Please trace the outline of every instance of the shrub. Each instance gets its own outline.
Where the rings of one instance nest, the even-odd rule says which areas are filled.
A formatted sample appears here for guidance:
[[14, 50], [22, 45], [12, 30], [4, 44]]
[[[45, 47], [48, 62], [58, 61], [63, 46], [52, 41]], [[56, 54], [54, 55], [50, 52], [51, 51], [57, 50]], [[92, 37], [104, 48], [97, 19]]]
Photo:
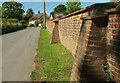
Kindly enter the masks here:
[[15, 22], [13, 23], [19, 22], [18, 19], [13, 18], [15, 19], [11, 18], [7, 19], [4, 18], [3, 17], [2, 22]]
[[120, 10], [120, 0], [117, 4], [117, 7], [116, 8]]
[[20, 23], [25, 27], [23, 28], [27, 28], [28, 22], [24, 20], [21, 20]]
[[2, 34], [6, 34], [7, 33], [12, 32], [23, 29], [25, 27], [21, 24], [23, 23], [17, 22], [18, 23], [12, 22], [8, 22], [10, 21], [6, 22], [8, 21], [2, 23]]
[[28, 23], [28, 27], [34, 27], [34, 24], [30, 23], [29, 25]]
[[36, 26], [37, 27], [39, 26], [37, 25], [44, 23], [40, 20], [38, 20], [38, 22], [37, 20], [35, 24]]

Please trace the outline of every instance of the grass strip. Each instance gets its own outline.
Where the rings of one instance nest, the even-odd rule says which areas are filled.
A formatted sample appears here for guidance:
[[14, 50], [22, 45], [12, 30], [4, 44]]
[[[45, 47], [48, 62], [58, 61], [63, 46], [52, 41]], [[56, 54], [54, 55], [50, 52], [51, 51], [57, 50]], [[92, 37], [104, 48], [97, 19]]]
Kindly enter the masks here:
[[42, 81], [70, 81], [70, 78], [73, 62], [74, 59], [71, 53], [66, 50], [64, 46], [59, 43], [57, 44], [50, 44], [51, 35], [50, 34], [46, 29], [41, 29], [39, 43], [38, 50], [37, 48], [38, 53], [35, 57], [35, 66], [36, 66], [34, 71], [32, 71], [30, 78], [31, 76], [31, 80]]

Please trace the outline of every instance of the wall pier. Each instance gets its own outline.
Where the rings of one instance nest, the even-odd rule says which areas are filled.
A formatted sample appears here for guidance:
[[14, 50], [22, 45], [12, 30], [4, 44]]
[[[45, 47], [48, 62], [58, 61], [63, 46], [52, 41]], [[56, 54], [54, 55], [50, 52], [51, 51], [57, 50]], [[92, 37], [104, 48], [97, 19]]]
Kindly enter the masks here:
[[[107, 16], [102, 16], [104, 17], [100, 17], [89, 20], [86, 20], [82, 28], [83, 28], [83, 31], [81, 31], [81, 34], [79, 38], [81, 38], [78, 41], [78, 46], [77, 50], [74, 64], [71, 76], [71, 81], [79, 81], [84, 83], [95, 82], [102, 82], [102, 83], [106, 80], [104, 76], [105, 74], [103, 68], [103, 64], [105, 60], [105, 56], [106, 52], [103, 50], [106, 50], [105, 45], [106, 47], [105, 34], [106, 34], [107, 20], [108, 19]], [[101, 24], [103, 25], [100, 24], [101, 21], [105, 23]], [[80, 76], [79, 78], [77, 77]], [[98, 20], [102, 20], [100, 21]], [[77, 75], [78, 74], [80, 75]]]
[[58, 21], [55, 21], [55, 23], [52, 34], [51, 43], [52, 44], [58, 43], [59, 41], [59, 36], [58, 25]]

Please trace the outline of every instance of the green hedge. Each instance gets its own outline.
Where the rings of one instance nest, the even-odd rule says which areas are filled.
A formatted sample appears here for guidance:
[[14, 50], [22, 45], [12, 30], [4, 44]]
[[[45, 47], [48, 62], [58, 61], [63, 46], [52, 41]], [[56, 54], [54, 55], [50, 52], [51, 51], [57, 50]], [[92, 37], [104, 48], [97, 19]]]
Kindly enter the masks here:
[[2, 22], [15, 22], [15, 23], [20, 21], [17, 19], [10, 18], [8, 19], [4, 19], [3, 17]]
[[4, 34], [12, 32], [23, 29], [27, 27], [27, 22], [23, 21], [19, 21], [18, 19], [14, 19], [10, 18], [12, 19], [2, 19], [2, 27], [0, 27], [1, 31], [2, 29], [2, 34]]
[[2, 28], [2, 34], [4, 34], [12, 32], [23, 29], [27, 27], [27, 22], [23, 20], [21, 21], [17, 20], [19, 19], [15, 19], [9, 18], [11, 19], [2, 19], [2, 27], [0, 27], [1, 30]]
[[3, 22], [2, 25], [2, 34], [3, 34], [15, 31], [22, 29], [23, 29], [23, 25], [22, 24], [18, 22], [18, 23], [7, 22]]

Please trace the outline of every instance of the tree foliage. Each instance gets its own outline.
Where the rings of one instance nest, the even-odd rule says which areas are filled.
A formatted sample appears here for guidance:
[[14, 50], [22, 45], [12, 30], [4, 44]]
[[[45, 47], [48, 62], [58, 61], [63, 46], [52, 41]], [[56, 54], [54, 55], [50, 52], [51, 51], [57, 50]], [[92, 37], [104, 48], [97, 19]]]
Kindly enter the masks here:
[[61, 4], [57, 6], [56, 7], [54, 10], [54, 12], [63, 12], [64, 13], [66, 9], [66, 6], [62, 4]]
[[22, 14], [23, 16], [24, 10], [22, 8], [23, 4], [13, 1], [9, 2], [4, 2], [2, 5], [2, 18], [16, 18], [20, 20], [22, 19]]
[[38, 27], [38, 25], [43, 23], [43, 21], [39, 20], [35, 23], [36, 27]]
[[24, 16], [24, 20], [28, 21], [34, 14], [33, 10], [31, 9], [33, 8], [29, 8], [27, 11], [26, 15]]
[[120, 10], [120, 0], [117, 4], [117, 7], [116, 8]]
[[81, 2], [78, 0], [68, 0], [68, 2], [66, 2], [66, 12], [64, 14], [66, 15], [76, 11], [81, 9]]
[[1, 20], [2, 12], [2, 10], [1, 12], [2, 8], [0, 5], [0, 18]]

